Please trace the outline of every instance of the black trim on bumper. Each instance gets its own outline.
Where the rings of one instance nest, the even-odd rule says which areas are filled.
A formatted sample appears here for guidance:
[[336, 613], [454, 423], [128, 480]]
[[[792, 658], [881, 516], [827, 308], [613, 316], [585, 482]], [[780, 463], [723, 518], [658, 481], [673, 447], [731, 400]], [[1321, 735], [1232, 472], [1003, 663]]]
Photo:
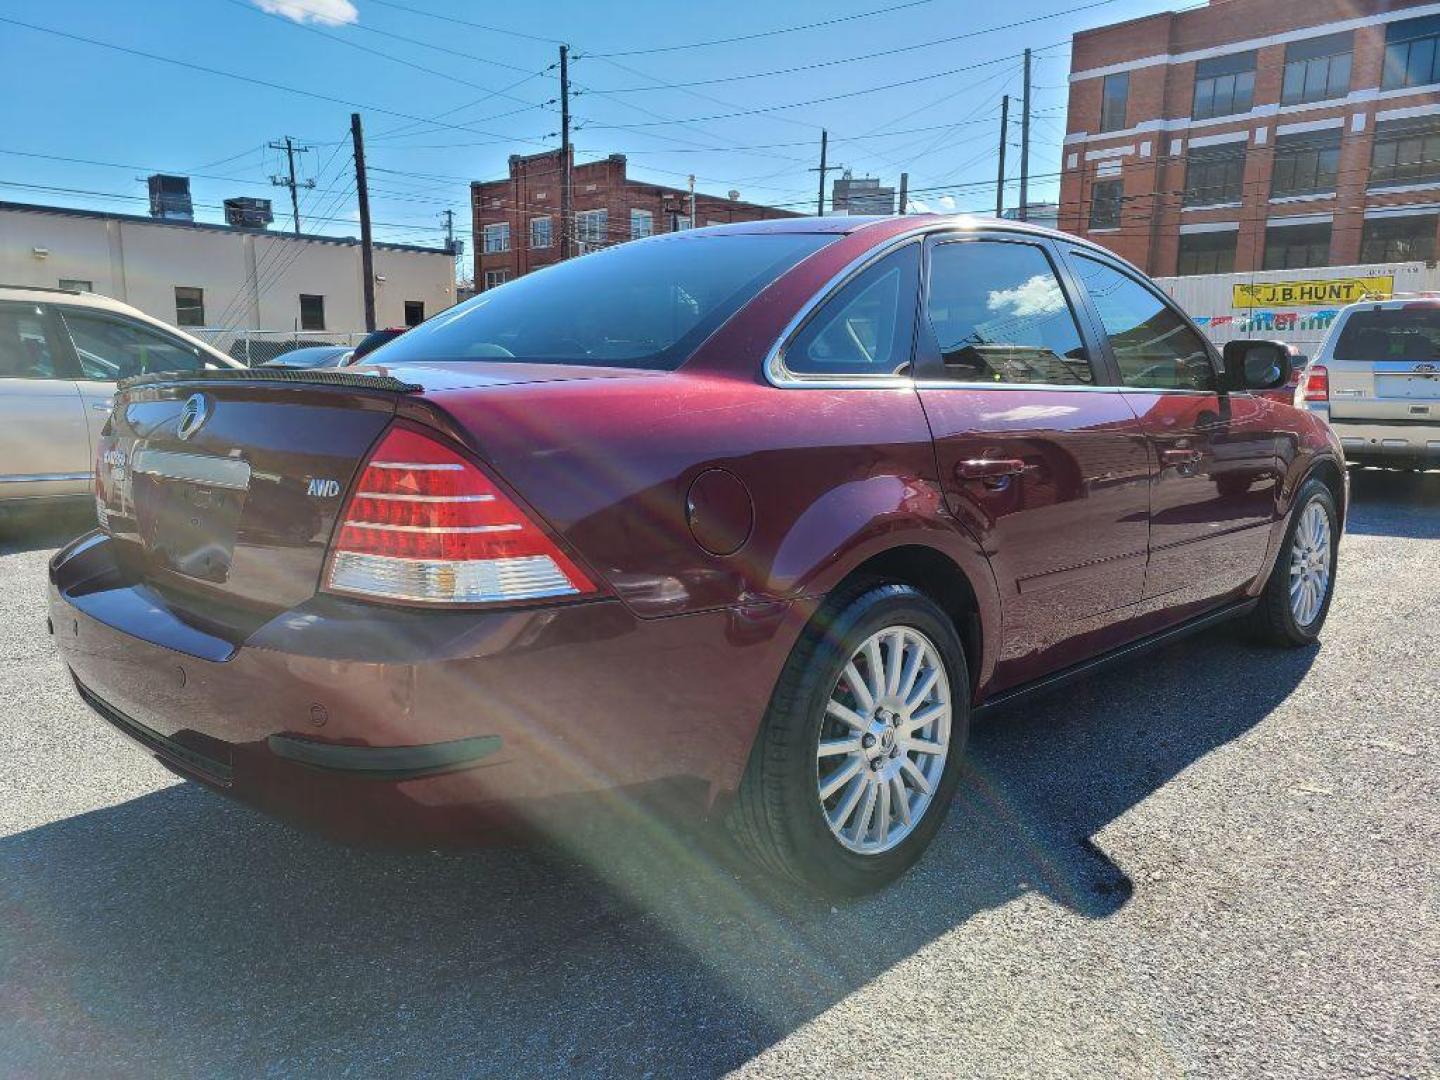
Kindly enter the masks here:
[[121, 732], [170, 763], [206, 779], [228, 786], [233, 780], [233, 769], [230, 764], [184, 746], [136, 721], [100, 698], [76, 678], [72, 670], [71, 675], [80, 696], [97, 713]]
[[372, 747], [327, 743], [281, 735], [272, 735], [267, 738], [268, 749], [278, 756], [316, 768], [390, 780], [422, 776], [467, 766], [500, 750], [503, 740], [498, 736], [476, 736], [442, 743], [392, 747]]

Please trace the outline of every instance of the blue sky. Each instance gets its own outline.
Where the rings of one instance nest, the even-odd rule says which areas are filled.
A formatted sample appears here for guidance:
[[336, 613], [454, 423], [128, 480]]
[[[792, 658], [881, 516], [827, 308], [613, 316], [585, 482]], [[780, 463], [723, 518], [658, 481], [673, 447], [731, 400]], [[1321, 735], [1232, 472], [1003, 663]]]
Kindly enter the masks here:
[[[160, 169], [190, 174], [198, 218], [219, 221], [221, 199], [238, 194], [269, 197], [288, 226], [288, 194], [267, 181], [281, 169], [281, 155], [263, 144], [291, 134], [313, 148], [301, 158], [301, 175], [318, 183], [301, 201], [306, 231], [352, 234], [356, 231], [348, 132], [352, 106], [364, 115], [377, 239], [440, 243], [440, 211], [451, 208], [468, 243], [467, 180], [504, 176], [507, 156], [558, 145], [557, 44], [570, 44], [578, 160], [625, 152], [633, 177], [683, 187], [693, 171], [699, 189], [808, 210], [814, 206], [820, 129], [830, 130], [831, 161], [894, 183], [904, 168], [922, 205], [936, 210], [992, 208], [1000, 95], [1021, 93], [1020, 50], [1034, 48], [1033, 199], [1053, 197], [1063, 132], [1070, 33], [1173, 6], [1144, 0], [1022, 0], [995, 6], [944, 0], [807, 0], [782, 4], [735, 0], [723, 5], [634, 0], [623, 5], [567, 0], [513, 6], [445, 0], [139, 0], [0, 0], [0, 17], [193, 64], [185, 68], [0, 21], [0, 96], [7, 104], [0, 139], [0, 199], [146, 212], [144, 175]], [[289, 88], [256, 85], [196, 69], [219, 70]], [[770, 31], [841, 19], [785, 34]], [[740, 36], [747, 40], [674, 48]]]

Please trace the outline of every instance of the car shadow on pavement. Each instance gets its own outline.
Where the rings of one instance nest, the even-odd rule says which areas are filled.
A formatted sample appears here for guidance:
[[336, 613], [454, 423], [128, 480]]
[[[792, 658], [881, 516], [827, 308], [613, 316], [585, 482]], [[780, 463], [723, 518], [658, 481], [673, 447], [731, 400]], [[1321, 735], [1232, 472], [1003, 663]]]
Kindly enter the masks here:
[[1354, 510], [1348, 517], [1345, 530], [1359, 534], [1396, 536], [1413, 539], [1440, 539], [1440, 471], [1414, 472], [1359, 468], [1351, 470], [1351, 502]]
[[583, 846], [400, 855], [351, 851], [278, 825], [190, 783], [0, 839], [0, 1070], [14, 1076], [86, 1073], [167, 1074], [716, 1075], [736, 1067], [979, 913], [1034, 893], [1096, 919], [1112, 914], [1140, 887], [1098, 847], [1100, 831], [1192, 763], [1262, 722], [1305, 676], [1315, 650], [1279, 652], [1250, 647], [1229, 630], [1212, 631], [981, 724], [972, 734], [966, 783], [932, 849], [911, 873], [874, 897], [831, 904], [778, 887], [744, 865], [716, 835], [676, 834], [655, 822], [592, 826]]
[[58, 548], [80, 535], [96, 527], [94, 500], [86, 499], [67, 500], [54, 506], [36, 507], [28, 506], [23, 509], [10, 508], [0, 505], [0, 555]]

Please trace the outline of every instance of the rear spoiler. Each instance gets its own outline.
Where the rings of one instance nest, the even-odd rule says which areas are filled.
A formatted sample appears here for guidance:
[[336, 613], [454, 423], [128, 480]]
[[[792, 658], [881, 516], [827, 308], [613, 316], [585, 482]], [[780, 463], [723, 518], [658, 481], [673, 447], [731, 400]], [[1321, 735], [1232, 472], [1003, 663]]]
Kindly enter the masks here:
[[252, 368], [248, 369], [223, 369], [189, 372], [150, 373], [131, 377], [117, 382], [117, 390], [122, 392], [137, 388], [162, 385], [225, 382], [273, 382], [337, 386], [408, 394], [423, 392], [424, 387], [419, 384], [403, 382], [391, 376], [341, 371], [274, 368]]

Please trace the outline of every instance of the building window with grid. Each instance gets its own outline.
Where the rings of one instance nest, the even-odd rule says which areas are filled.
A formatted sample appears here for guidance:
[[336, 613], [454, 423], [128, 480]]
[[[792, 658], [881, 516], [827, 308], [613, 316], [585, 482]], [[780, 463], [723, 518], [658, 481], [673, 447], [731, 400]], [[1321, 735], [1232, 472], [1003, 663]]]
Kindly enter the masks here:
[[1129, 81], [1129, 72], [1107, 75], [1103, 82], [1099, 132], [1106, 132], [1124, 129], [1126, 125]]
[[83, 292], [94, 292], [93, 281], [85, 279], [65, 279], [61, 278], [58, 282], [59, 289]]
[[630, 209], [630, 230], [632, 240], [652, 236], [654, 231], [653, 222], [653, 215], [650, 211], [641, 209]]
[[1198, 233], [1181, 234], [1179, 238], [1179, 252], [1176, 274], [1182, 276], [1188, 275], [1233, 273], [1238, 231], [1232, 228], [1227, 230]]
[[500, 253], [508, 251], [510, 247], [510, 227], [508, 223], [496, 223], [483, 226], [483, 252], [487, 254]]
[[530, 221], [530, 248], [535, 249], [544, 249], [552, 246], [552, 232], [551, 217], [534, 217]]
[[1432, 261], [1435, 257], [1437, 224], [1440, 219], [1436, 214], [1418, 214], [1366, 219], [1363, 227], [1360, 261], [1364, 263], [1402, 261]]
[[1242, 196], [1245, 156], [1244, 143], [1229, 143], [1218, 146], [1192, 149], [1186, 159], [1186, 175], [1183, 206], [1204, 206], [1239, 202]]
[[1440, 116], [1428, 116], [1392, 121], [1382, 121], [1376, 124], [1368, 186], [1372, 188], [1379, 187], [1440, 183]]
[[510, 272], [507, 268], [498, 270], [486, 270], [484, 273], [484, 288], [488, 290], [503, 284], [510, 279]]
[[1287, 45], [1282, 87], [1282, 104], [1291, 105], [1344, 97], [1349, 91], [1353, 50], [1353, 32], [1345, 32], [1291, 43]]
[[205, 327], [204, 298], [203, 289], [197, 287], [175, 286], [176, 326], [184, 326]]
[[1246, 112], [1252, 109], [1254, 86], [1256, 54], [1252, 51], [1197, 61], [1192, 120]]
[[576, 216], [577, 230], [577, 242], [591, 247], [603, 245], [608, 241], [608, 212], [605, 208], [578, 212]]
[[1124, 196], [1123, 179], [1110, 179], [1094, 182], [1091, 191], [1091, 202], [1088, 226], [1089, 230], [1112, 229], [1120, 227]]
[[299, 294], [300, 330], [326, 330], [324, 295], [304, 294]]
[[1387, 24], [1381, 89], [1394, 89], [1432, 84], [1440, 80], [1440, 34], [1440, 16], [1426, 16]]
[[1305, 224], [1271, 224], [1265, 229], [1264, 270], [1297, 269], [1328, 266], [1332, 227], [1330, 222]]
[[1280, 136], [1276, 137], [1270, 194], [1272, 198], [1319, 194], [1334, 194], [1336, 187], [1342, 130], [1336, 128], [1322, 131]]

